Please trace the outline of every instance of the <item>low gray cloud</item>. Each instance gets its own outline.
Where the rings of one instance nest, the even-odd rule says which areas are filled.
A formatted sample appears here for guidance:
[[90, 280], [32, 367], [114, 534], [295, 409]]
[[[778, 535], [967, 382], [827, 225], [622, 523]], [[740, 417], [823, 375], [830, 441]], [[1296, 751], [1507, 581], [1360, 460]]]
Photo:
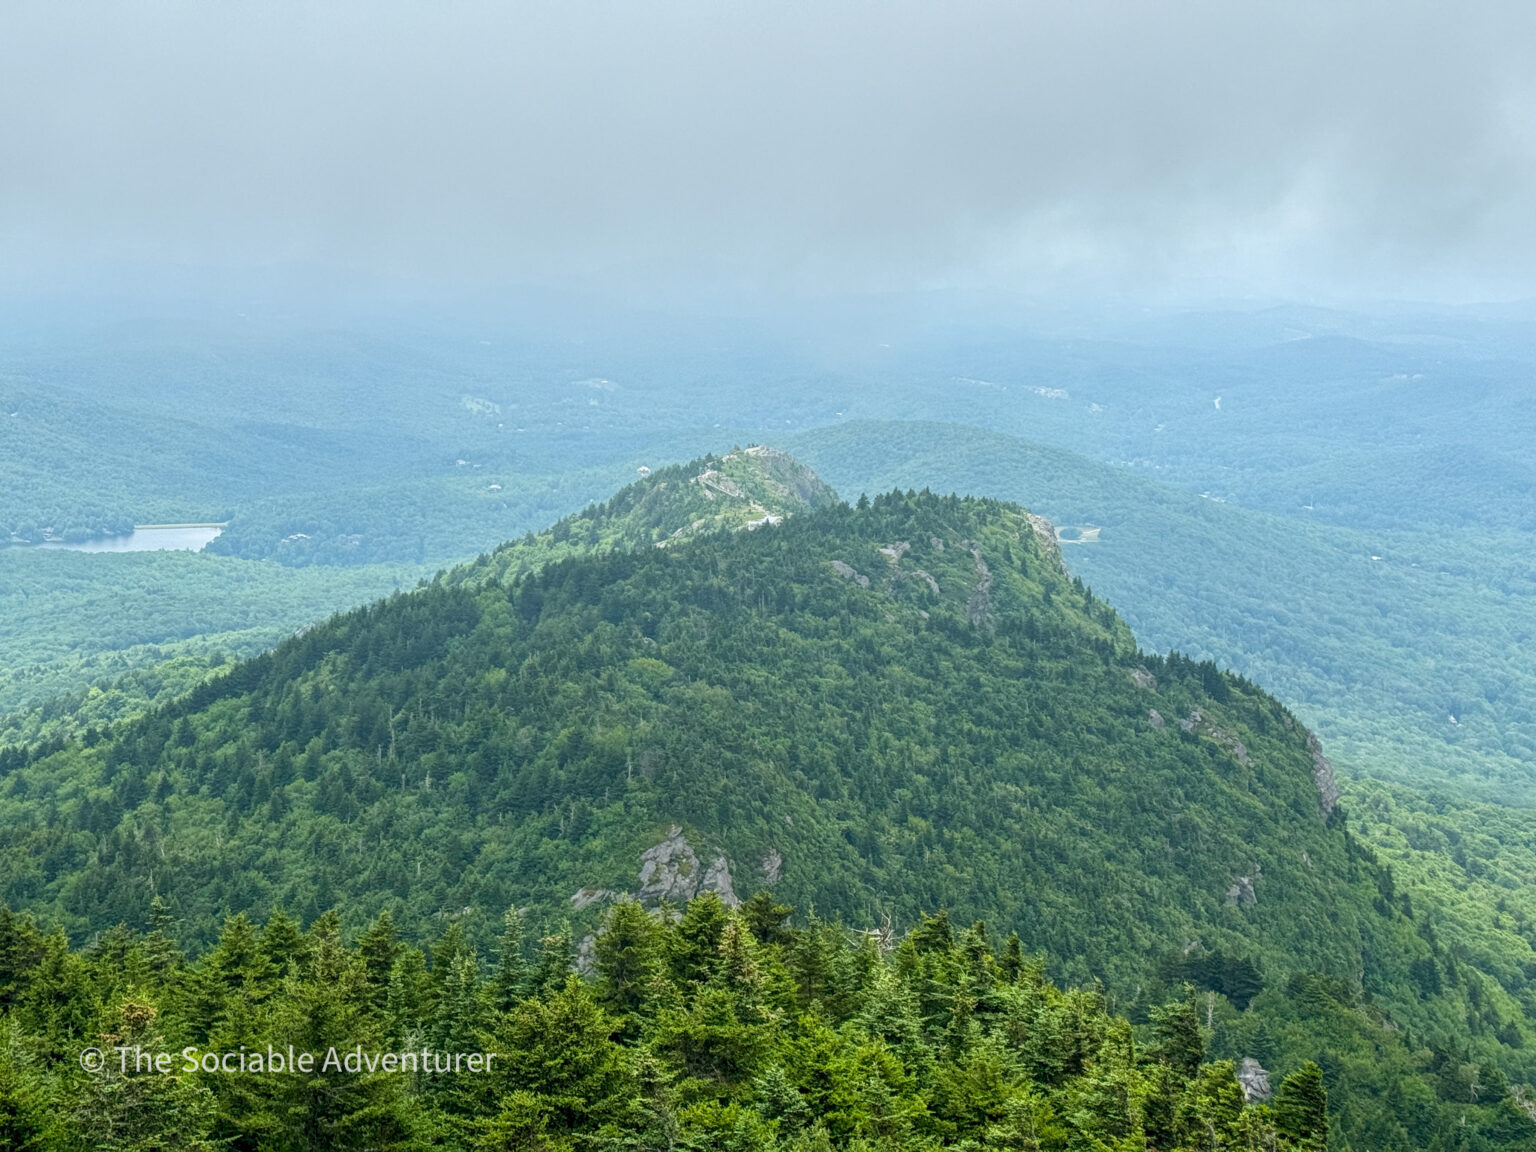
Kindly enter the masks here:
[[1536, 9], [1526, 4], [1198, 0], [704, 3], [275, 0], [13, 3], [0, 14], [0, 238], [12, 281], [51, 277], [108, 260], [243, 266], [296, 262], [432, 282], [537, 281], [650, 288], [766, 287], [796, 290], [943, 285], [1203, 292], [1357, 292], [1454, 298], [1532, 292], [1536, 267]]

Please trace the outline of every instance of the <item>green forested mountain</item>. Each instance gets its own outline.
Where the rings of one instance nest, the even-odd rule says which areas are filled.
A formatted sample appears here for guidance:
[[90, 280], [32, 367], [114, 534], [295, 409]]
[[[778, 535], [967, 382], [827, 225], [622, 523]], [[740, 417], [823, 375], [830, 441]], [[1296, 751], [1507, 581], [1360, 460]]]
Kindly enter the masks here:
[[[15, 548], [0, 550], [0, 745], [23, 744], [131, 716], [177, 696], [234, 659], [257, 654], [328, 614], [414, 583], [431, 571], [418, 565], [324, 566], [181, 552], [151, 552], [110, 555]], [[773, 449], [758, 447], [661, 469], [649, 481], [622, 489], [611, 498], [448, 573], [450, 583], [500, 578], [558, 559], [599, 550], [677, 541], [703, 532], [771, 523], [796, 510], [823, 505], [835, 498], [830, 488], [804, 466]]]
[[774, 525], [796, 512], [835, 504], [837, 495], [825, 481], [791, 456], [767, 446], [757, 445], [664, 468], [617, 492], [612, 498], [561, 520], [548, 529], [503, 546], [473, 563], [447, 572], [442, 581], [451, 586], [505, 582], [556, 561], [608, 551], [672, 546], [695, 537], [723, 531], [749, 530]]
[[792, 449], [845, 493], [911, 487], [980, 492], [1018, 501], [1076, 533], [1066, 545], [1069, 568], [1116, 605], [1147, 647], [1180, 650], [1240, 672], [1284, 700], [1317, 729], [1345, 769], [1416, 785], [1432, 781], [1489, 798], [1526, 803], [1536, 780], [1536, 677], [1526, 653], [1536, 615], [1536, 554], [1530, 534], [1471, 524], [1436, 530], [1360, 529], [1311, 520], [1305, 512], [1284, 517], [1183, 491], [1061, 448], [956, 424], [852, 421], [794, 437]]
[[[102, 686], [202, 633], [263, 631], [196, 647], [244, 656], [297, 627], [549, 523], [610, 491], [642, 465], [683, 458], [694, 445], [812, 435], [789, 443], [845, 493], [928, 487], [1013, 498], [1068, 526], [1100, 526], [1097, 542], [1073, 549], [1072, 570], [1116, 605], [1147, 647], [1181, 650], [1235, 669], [1292, 705], [1347, 767], [1411, 782], [1433, 776], [1490, 799], [1528, 800], [1536, 748], [1529, 663], [1520, 658], [1536, 588], [1530, 531], [1530, 325], [1506, 310], [1354, 314], [1295, 307], [1077, 317], [938, 307], [938, 298], [788, 322], [617, 315], [590, 301], [376, 318], [295, 315], [199, 285], [193, 312], [94, 309], [85, 317], [0, 326], [0, 538], [100, 531], [145, 521], [230, 520], [202, 568], [112, 557], [91, 575], [6, 548], [0, 579], [0, 711]], [[283, 578], [239, 560], [311, 569], [301, 598]], [[59, 636], [47, 614], [92, 637], [55, 659]], [[155, 601], [114, 602], [119, 579], [128, 587], [152, 582]], [[120, 715], [144, 704], [141, 687], [125, 683], [123, 702], [97, 711]], [[6, 724], [8, 734], [34, 734], [48, 727], [34, 716]], [[5, 594], [25, 585], [29, 604]]]
[[[1268, 697], [1210, 667], [1142, 655], [1119, 619], [1060, 568], [1055, 542], [1021, 511], [982, 501], [890, 496], [864, 508], [835, 507], [790, 518], [777, 528], [557, 563], [506, 584], [438, 584], [335, 619], [112, 737], [33, 756], [7, 782], [23, 810], [60, 805], [87, 825], [123, 814], [166, 850], [154, 887], [205, 926], [217, 911], [278, 905], [323, 910], [325, 878], [338, 896], [391, 892], [407, 925], [446, 906], [564, 901], [580, 887], [624, 889], [642, 851], [678, 824], [703, 847], [720, 848], [744, 884], [762, 880], [776, 857], [786, 898], [870, 923], [940, 905], [1038, 923], [1026, 943], [1064, 932], [1060, 954], [1110, 979], [1137, 947], [1184, 945], [1192, 933], [1265, 935], [1300, 962], [1348, 974], [1358, 931], [1306, 930], [1276, 907], [1294, 899], [1298, 909], [1351, 870], [1343, 834], [1329, 828], [1304, 730]], [[30, 886], [82, 929], [108, 926], [151, 896], [132, 852], [54, 857], [58, 820], [8, 820], [14, 860], [9, 892]], [[324, 827], [343, 854], [334, 873], [279, 845]], [[1103, 915], [1101, 929], [1050, 912], [1099, 902], [1143, 907], [1132, 919]], [[225, 829], [202, 855], [194, 840], [210, 826], [212, 802]], [[1245, 876], [1259, 901], [1227, 897]], [[1062, 865], [1085, 870], [1066, 893]], [[267, 850], [293, 868], [262, 867]], [[439, 853], [440, 830], [458, 843]]]
[[[714, 892], [729, 902], [761, 886], [826, 920], [901, 931], [935, 909], [1017, 934], [1068, 985], [1100, 984], [1111, 1008], [1138, 1021], [1189, 982], [1215, 1054], [1290, 1071], [1316, 1057], [1347, 1131], [1380, 1147], [1420, 1147], [1462, 1104], [1505, 1100], [1504, 1077], [1527, 1082], [1530, 1029], [1519, 999], [1446, 941], [1348, 828], [1319, 745], [1273, 698], [1211, 664], [1143, 653], [1113, 611], [1064, 571], [1050, 526], [1010, 504], [910, 493], [836, 506], [789, 461], [766, 453], [736, 453], [654, 476], [585, 516], [417, 590], [317, 626], [129, 726], [5, 756], [0, 794], [0, 895], [87, 939], [119, 922], [148, 926], [156, 896], [182, 920], [185, 943], [206, 946], [230, 912], [265, 918], [283, 907], [311, 922], [337, 907], [342, 931], [359, 932], [383, 910], [417, 941], [459, 922], [470, 946], [489, 948], [502, 909], [524, 907], [533, 932], [587, 939], [626, 893], [650, 903]], [[771, 494], [796, 514], [747, 532], [705, 533], [700, 500], [727, 526], [763, 521]], [[699, 478], [734, 474], [739, 496]]]

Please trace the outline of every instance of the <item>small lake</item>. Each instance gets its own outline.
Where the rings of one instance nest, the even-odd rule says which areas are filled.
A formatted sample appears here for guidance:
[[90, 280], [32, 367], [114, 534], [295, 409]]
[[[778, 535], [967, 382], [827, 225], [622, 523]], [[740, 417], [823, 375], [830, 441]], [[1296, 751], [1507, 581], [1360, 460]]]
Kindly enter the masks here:
[[132, 552], [174, 550], [199, 552], [223, 531], [223, 525], [200, 524], [194, 525], [143, 526], [126, 535], [75, 542], [48, 542], [31, 546], [41, 549], [58, 549], [88, 552]]

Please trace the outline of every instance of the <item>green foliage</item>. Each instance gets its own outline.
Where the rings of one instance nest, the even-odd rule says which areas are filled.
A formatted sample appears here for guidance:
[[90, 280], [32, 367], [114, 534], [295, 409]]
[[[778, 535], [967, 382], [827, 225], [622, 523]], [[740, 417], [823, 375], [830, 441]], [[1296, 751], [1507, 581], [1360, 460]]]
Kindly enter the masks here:
[[[250, 552], [221, 537], [207, 553], [139, 553], [107, 556], [0, 548], [0, 733], [0, 744], [28, 744], [107, 727], [179, 696], [242, 657], [258, 653], [331, 612], [410, 585], [429, 572], [419, 562], [361, 565], [360, 557], [349, 556], [346, 569], [317, 566], [288, 553], [322, 545], [329, 536], [304, 534], [274, 562], [234, 558]], [[448, 584], [472, 583], [524, 573], [553, 561], [602, 550], [678, 542], [712, 531], [746, 528], [807, 508], [824, 506], [835, 498], [830, 488], [793, 459], [768, 449], [751, 448], [667, 468], [570, 517], [446, 574]], [[382, 536], [370, 537], [369, 558], [392, 562], [400, 551]], [[466, 539], [485, 540], [483, 525]], [[468, 552], [468, 543], [445, 554]]]
[[512, 580], [552, 562], [609, 551], [672, 546], [713, 532], [756, 529], [800, 511], [826, 507], [837, 501], [834, 491], [814, 473], [788, 455], [761, 445], [659, 469], [642, 481], [623, 488], [602, 504], [593, 504], [546, 529], [501, 546], [487, 556], [444, 574], [449, 586]]
[[[105, 737], [11, 756], [0, 792], [0, 882], [9, 901], [48, 911], [80, 935], [149, 919], [156, 894], [201, 946], [227, 911], [270, 918], [260, 937], [236, 914], [188, 990], [188, 1027], [212, 1037], [229, 994], [259, 1009], [275, 973], [303, 971], [318, 947], [272, 911], [285, 907], [312, 921], [339, 900], [350, 917], [376, 907], [390, 916], [344, 924], [362, 935], [359, 991], [402, 1038], [465, 1034], [482, 1015], [466, 991], [482, 979], [468, 958], [495, 935], [480, 910], [524, 906], [538, 955], [524, 969], [521, 919], [502, 924], [491, 1007], [561, 991], [581, 935], [609, 918], [591, 959], [610, 980], [596, 1000], [626, 1042], [645, 1028], [700, 1081], [769, 1075], [762, 1052], [713, 988], [784, 987], [795, 1012], [816, 1006], [835, 1030], [858, 1018], [878, 962], [878, 932], [851, 952], [833, 922], [816, 918], [787, 938], [783, 905], [757, 897], [737, 922], [717, 902], [695, 901], [663, 947], [637, 906], [575, 910], [564, 893], [629, 890], [639, 854], [676, 823], [752, 883], [754, 861], [780, 860], [784, 896], [850, 922], [919, 924], [894, 958], [907, 983], [880, 991], [891, 1008], [880, 1041], [922, 1066], [921, 1035], [958, 1053], [1010, 1012], [1002, 988], [1031, 977], [1024, 950], [1040, 951], [1068, 982], [1102, 984], [1134, 1016], [1157, 1009], [1152, 1049], [1171, 1076], [1190, 1076], [1206, 1046], [1219, 1058], [1308, 1050], [1320, 1028], [1277, 991], [1293, 973], [1319, 973], [1297, 993], [1356, 1010], [1356, 972], [1401, 1022], [1443, 1046], [1457, 1042], [1463, 987], [1425, 999], [1417, 982], [1434, 951], [1376, 861], [1320, 803], [1306, 731], [1270, 697], [1207, 663], [1140, 653], [1115, 613], [1060, 567], [1057, 546], [1019, 509], [990, 502], [897, 492], [854, 507], [803, 510], [781, 525], [548, 564], [505, 581], [471, 570], [321, 625]], [[1078, 1073], [1104, 1037], [1080, 1028], [1049, 1041], [1017, 1034], [1023, 1067], [1045, 1083]], [[919, 914], [946, 906], [962, 924], [983, 916], [1020, 937], [995, 960], [986, 930]], [[953, 1074], [1000, 1085], [1012, 1074], [988, 1055]], [[1128, 1086], [1110, 1080], [1085, 1108], [1130, 1107]], [[1203, 995], [1161, 1010], [1166, 987], [1186, 979]], [[440, 936], [430, 962], [393, 937]], [[1374, 1100], [1381, 1079], [1364, 1069], [1354, 1099]], [[764, 976], [759, 949], [779, 948], [783, 972]], [[652, 995], [657, 982], [701, 994], [678, 1001]], [[1178, 1102], [1165, 1092], [1164, 1123], [1179, 1129]], [[1000, 1096], [985, 1124], [1011, 1124]], [[718, 1095], [678, 1106], [729, 1108]], [[852, 1067], [884, 1059], [855, 1048]], [[1151, 971], [1147, 956], [1179, 957]]]
[[1320, 1150], [1326, 1147], [1329, 1127], [1327, 1105], [1328, 1098], [1320, 1066], [1309, 1060], [1283, 1080], [1274, 1102], [1276, 1130], [1299, 1148]]
[[[1059, 990], [1030, 958], [1009, 978], [980, 926], [954, 933], [944, 916], [930, 917], [886, 954], [833, 923], [779, 924], [775, 942], [757, 940], [747, 918], [709, 894], [672, 916], [625, 901], [606, 913], [596, 944], [604, 965], [589, 981], [570, 974], [497, 1007], [497, 978], [486, 979], [459, 920], [449, 926], [407, 998], [380, 999], [371, 976], [385, 954], [422, 958], [378, 919], [349, 947], [329, 912], [307, 928], [295, 965], [284, 974], [261, 960], [261, 941], [291, 938], [291, 922], [279, 917], [260, 928], [233, 918], [215, 948], [175, 971], [155, 973], [149, 939], [124, 931], [115, 950], [65, 954], [86, 979], [64, 983], [38, 950], [10, 976], [15, 999], [0, 1009], [0, 1128], [12, 1149], [616, 1148], [869, 1149], [1079, 1149], [1144, 1146], [1181, 1152], [1251, 1149], [1318, 1152], [1327, 1146], [1376, 1147], [1386, 1127], [1414, 1124], [1394, 1146], [1443, 1151], [1536, 1148], [1522, 1093], [1487, 1083], [1478, 1099], [1451, 1099], [1433, 1092], [1434, 1066], [1364, 1011], [1334, 1003], [1333, 1024], [1362, 1038], [1329, 1051], [1335, 1064], [1375, 1054], [1376, 1078], [1369, 1091], [1325, 1087], [1325, 1071], [1309, 1059], [1277, 1055], [1280, 1088], [1269, 1105], [1246, 1102], [1231, 1060], [1201, 1061], [1197, 1022], [1188, 999], [1169, 1003], [1142, 1029], [1109, 1013], [1100, 994]], [[794, 978], [795, 956], [817, 955], [841, 977], [813, 990]], [[100, 1071], [82, 1071], [76, 1058], [91, 1044], [108, 1055]], [[5, 913], [11, 937], [47, 938], [27, 921]], [[630, 966], [641, 922], [652, 963]], [[27, 1004], [62, 1003], [64, 1012], [42, 1018]], [[314, 1053], [309, 1069], [293, 1057]]]
[[[1159, 461], [1152, 471], [1102, 463], [1077, 436], [1051, 446], [1045, 429], [1020, 429], [1026, 439], [959, 424], [859, 421], [804, 433], [787, 444], [845, 494], [909, 486], [988, 494], [1017, 501], [1064, 527], [1090, 524], [1100, 529], [1093, 542], [1063, 545], [1069, 567], [1117, 607], [1145, 646], [1176, 649], [1235, 670], [1280, 698], [1323, 736], [1331, 757], [1352, 771], [1420, 785], [1432, 777], [1466, 793], [1522, 803], [1536, 794], [1536, 676], [1520, 642], [1536, 612], [1536, 537], [1509, 521], [1528, 519], [1526, 505], [1509, 493], [1490, 493], [1480, 504], [1494, 520], [1425, 521], [1423, 503], [1410, 515], [1328, 517], [1300, 506], [1323, 503], [1324, 494], [1388, 503], [1403, 496], [1396, 482], [1370, 490], [1343, 483], [1281, 502], [1207, 499], [1234, 482], [1252, 484], [1256, 498], [1293, 460], [1251, 440], [1233, 450], [1233, 466], [1213, 472], [1207, 463], [1185, 458], [1182, 469]], [[1146, 439], [1124, 451], [1141, 464], [1152, 464]], [[1191, 480], [1186, 491], [1169, 485], [1180, 471]], [[1438, 484], [1455, 469], [1448, 462], [1434, 473]], [[1297, 450], [1318, 451], [1313, 439]]]
[[341, 608], [415, 584], [428, 570], [404, 566], [299, 571], [268, 562], [251, 562], [195, 553], [153, 552], [108, 555], [0, 548], [0, 745], [23, 744], [102, 729], [181, 695], [210, 676], [227, 670], [237, 658], [253, 655]]
[[[648, 1057], [609, 1065], [604, 1047], [547, 1057], [591, 1059], [595, 1087], [574, 1101], [508, 1084], [475, 1139], [555, 1145], [575, 1137], [574, 1111], [591, 1106], [639, 1132], [696, 1131], [749, 1144], [780, 1121], [805, 1140], [1055, 1140], [1069, 1129], [1115, 1143], [1138, 1125], [1193, 1148], [1253, 1140], [1254, 1111], [1234, 1108], [1230, 1061], [1256, 1053], [1279, 1066], [1319, 1053], [1345, 1129], [1430, 1144], [1447, 1130], [1434, 1102], [1498, 1096], [1523, 1032], [1522, 1013], [1442, 955], [1430, 925], [1341, 818], [1323, 819], [1304, 728], [1256, 687], [1203, 661], [1141, 654], [1115, 613], [1060, 568], [1056, 546], [1017, 508], [907, 492], [814, 511], [826, 493], [785, 488], [797, 473], [773, 456], [775, 489], [750, 490], [747, 452], [660, 474], [558, 530], [515, 544], [418, 592], [336, 618], [131, 724], [7, 756], [0, 792], [1, 881], [11, 902], [48, 910], [79, 936], [125, 921], [162, 927], [137, 964], [162, 975], [180, 963], [163, 930], [172, 907], [200, 946], [228, 910], [268, 918], [261, 934], [237, 914], [185, 985], [178, 1024], [194, 1037], [239, 1040], [269, 1025], [306, 1036], [286, 1002], [327, 1035], [451, 1042], [535, 1002]], [[787, 907], [760, 895], [738, 916], [705, 899], [664, 931], [632, 901], [570, 916], [564, 892], [627, 889], [638, 854], [675, 821], [751, 881], [755, 861], [781, 860], [784, 895], [855, 923], [919, 924], [887, 965], [873, 931], [853, 950], [833, 920], [786, 929]], [[361, 1075], [313, 1129], [281, 1139], [386, 1144], [406, 1139], [403, 1097]], [[1064, 993], [1073, 1016], [1044, 1018], [1010, 989], [1043, 986], [1028, 946], [1070, 982], [1102, 985], [1147, 1030], [1139, 1047], [1088, 993]], [[287, 1130], [278, 1115], [321, 1113], [317, 1085], [290, 1084], [287, 1096], [244, 1105], [242, 1140]], [[53, 989], [85, 980], [62, 939], [16, 931], [17, 956], [40, 955]], [[482, 910], [524, 904], [540, 954], [525, 966], [520, 917], [505, 921], [492, 978], [484, 983], [475, 953], [494, 933]], [[428, 1093], [457, 1140], [470, 1130], [450, 1116], [488, 1107], [479, 1088], [455, 1078]], [[82, 1035], [73, 995], [54, 995], [25, 1007], [54, 1036]], [[566, 981], [577, 938], [602, 916], [594, 990]], [[726, 536], [706, 531], [750, 524], [769, 498], [802, 500], [790, 522]], [[321, 995], [316, 966], [364, 1007], [328, 1015], [302, 996]], [[1017, 932], [996, 956], [984, 928], [920, 912], [944, 906]], [[319, 915], [338, 901], [360, 938], [354, 962], [337, 961], [340, 925]], [[790, 1051], [754, 1028], [811, 1014]], [[1085, 1080], [1106, 1044], [1147, 1054]], [[427, 958], [394, 935], [423, 938], [448, 908], [454, 915]], [[1394, 1042], [1371, 1017], [1385, 1009], [1428, 1047]], [[1394, 1092], [1424, 1105], [1409, 1119], [1387, 1119]], [[32, 1098], [18, 1089], [11, 1110], [26, 1131]], [[1187, 980], [1199, 991], [1160, 1005], [1164, 990]], [[742, 495], [695, 481], [701, 472], [725, 477]], [[808, 1061], [819, 1069], [815, 1094], [795, 1077]], [[93, 947], [127, 956], [109, 931]], [[908, 1078], [932, 1087], [918, 1109]], [[306, 937], [280, 907], [314, 922]]]

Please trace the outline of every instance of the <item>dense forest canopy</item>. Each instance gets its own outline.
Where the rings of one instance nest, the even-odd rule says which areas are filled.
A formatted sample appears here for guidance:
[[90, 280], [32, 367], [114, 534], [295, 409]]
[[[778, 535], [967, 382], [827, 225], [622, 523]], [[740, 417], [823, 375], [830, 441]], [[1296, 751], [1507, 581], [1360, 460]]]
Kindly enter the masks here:
[[[1151, 1028], [1170, 1001], [1190, 1005], [1230, 1102], [1232, 1068], [1249, 1058], [1288, 1074], [1315, 1058], [1342, 1131], [1380, 1133], [1381, 1146], [1419, 1147], [1466, 1103], [1495, 1110], [1467, 1122], [1517, 1141], [1532, 1028], [1516, 983], [1436, 933], [1436, 907], [1419, 907], [1351, 831], [1319, 745], [1283, 706], [1212, 663], [1142, 652], [1115, 613], [1065, 570], [1051, 526], [1010, 504], [908, 492], [834, 505], [782, 456], [736, 452], [650, 478], [677, 487], [675, 503], [646, 482], [556, 531], [529, 538], [413, 592], [338, 617], [222, 674], [142, 719], [5, 754], [0, 797], [4, 900], [62, 925], [88, 959], [103, 941], [175, 916], [179, 945], [217, 955], [230, 913], [316, 925], [359, 944], [382, 913], [417, 945], [433, 940], [450, 917], [466, 954], [491, 962], [503, 908], [522, 907], [529, 937], [550, 937], [589, 968], [614, 917], [635, 901], [719, 897], [722, 909], [759, 886], [808, 911], [803, 932], [905, 931], [943, 908], [961, 924], [983, 919], [1069, 987], [1100, 987], [1105, 1008]], [[761, 518], [752, 468], [773, 471], [789, 515]], [[689, 533], [703, 490], [725, 529]], [[1425, 1102], [1410, 1124], [1394, 1110], [1404, 1093]], [[737, 494], [698, 481], [735, 472]], [[615, 1025], [621, 1046], [650, 1041]]]
[[[0, 1005], [9, 1041], [0, 1052], [0, 1143], [10, 1149], [718, 1149], [745, 1152], [951, 1148], [1059, 1151], [1121, 1147], [1322, 1152], [1331, 1134], [1373, 1147], [1531, 1148], [1536, 1123], [1490, 1079], [1485, 1102], [1438, 1099], [1434, 1089], [1462, 1090], [1453, 1067], [1415, 1073], [1400, 1046], [1358, 1011], [1319, 992], [1303, 995], [1263, 1045], [1271, 1067], [1219, 1058], [1230, 1039], [1187, 985], [1136, 1025], [1110, 1012], [1100, 992], [1056, 988], [1014, 937], [994, 942], [983, 923], [960, 929], [943, 914], [923, 919], [905, 938], [849, 932], [819, 918], [793, 927], [789, 909], [763, 892], [733, 911], [712, 893], [658, 914], [626, 900], [605, 913], [582, 978], [571, 974], [572, 939], [558, 931], [530, 947], [514, 910], [489, 956], [478, 956], [454, 921], [424, 950], [400, 940], [387, 912], [348, 943], [330, 912], [304, 930], [280, 912], [258, 928], [242, 916], [227, 920], [213, 949], [190, 963], [175, 945], [162, 904], [147, 934], [114, 929], [81, 953], [11, 912], [0, 913]], [[1321, 1019], [1345, 1042], [1332, 1048], [1333, 1095], [1318, 1064], [1295, 1054], [1295, 1038]], [[1349, 1091], [1357, 1081], [1414, 1095], [1405, 1115]]]

